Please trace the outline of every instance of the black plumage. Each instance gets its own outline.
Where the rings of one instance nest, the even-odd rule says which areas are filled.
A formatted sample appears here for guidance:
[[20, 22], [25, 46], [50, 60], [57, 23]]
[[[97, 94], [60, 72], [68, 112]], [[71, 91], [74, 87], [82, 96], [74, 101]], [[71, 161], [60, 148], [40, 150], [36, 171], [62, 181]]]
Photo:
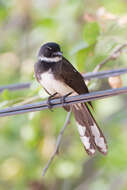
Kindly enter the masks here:
[[[79, 73], [67, 59], [62, 56], [59, 45], [55, 43], [51, 42], [50, 43], [44, 44], [40, 49], [38, 57], [38, 60], [34, 67], [35, 72], [35, 76], [38, 81], [44, 88], [49, 95], [53, 95], [52, 94], [57, 92], [58, 96], [63, 96], [67, 94], [68, 93], [72, 92], [71, 96], [72, 95], [80, 94], [89, 93], [88, 89], [81, 74]], [[86, 150], [89, 155], [93, 155], [95, 153], [96, 147], [101, 153], [106, 154], [107, 152], [107, 146], [105, 138], [102, 132], [98, 126], [88, 107], [86, 103], [77, 103], [79, 104], [72, 105], [72, 110], [74, 114], [77, 124], [80, 136]], [[70, 106], [64, 106], [64, 107], [68, 112], [70, 110]], [[89, 104], [91, 105], [90, 101]]]

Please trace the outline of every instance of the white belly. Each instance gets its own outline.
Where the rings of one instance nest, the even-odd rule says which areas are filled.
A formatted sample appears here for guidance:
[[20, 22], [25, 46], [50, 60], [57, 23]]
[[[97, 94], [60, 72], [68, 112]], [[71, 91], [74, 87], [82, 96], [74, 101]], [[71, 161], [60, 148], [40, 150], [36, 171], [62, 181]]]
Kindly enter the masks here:
[[67, 94], [74, 91], [73, 90], [72, 88], [71, 88], [67, 85], [60, 81], [56, 80], [51, 72], [51, 70], [49, 70], [46, 72], [41, 74], [41, 77], [40, 84], [51, 94], [57, 93], [56, 92], [62, 96]]

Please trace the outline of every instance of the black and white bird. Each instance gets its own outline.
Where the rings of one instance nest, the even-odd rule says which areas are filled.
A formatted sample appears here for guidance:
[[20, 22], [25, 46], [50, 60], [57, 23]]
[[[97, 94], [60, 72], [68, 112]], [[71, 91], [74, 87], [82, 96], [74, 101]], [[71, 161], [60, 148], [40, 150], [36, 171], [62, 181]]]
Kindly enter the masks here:
[[[72, 96], [87, 93], [89, 93], [88, 89], [81, 74], [75, 69], [72, 65], [62, 54], [60, 47], [57, 43], [51, 42], [50, 42], [41, 46], [41, 47], [38, 54], [38, 60], [35, 64], [34, 68], [35, 74], [35, 76], [38, 82], [42, 85], [46, 92], [50, 95], [56, 94], [60, 96], [61, 97], [66, 95], [67, 94], [71, 93]], [[105, 155], [107, 152], [107, 145], [106, 140], [102, 132], [98, 126], [88, 107], [89, 106], [85, 103], [80, 103], [72, 105], [72, 111], [74, 114], [76, 121], [81, 140], [85, 148], [86, 152], [90, 155], [94, 155], [96, 151], [96, 148], [97, 150]], [[70, 106], [64, 106], [65, 110], [68, 111], [70, 110]], [[91, 105], [90, 101], [89, 104]]]

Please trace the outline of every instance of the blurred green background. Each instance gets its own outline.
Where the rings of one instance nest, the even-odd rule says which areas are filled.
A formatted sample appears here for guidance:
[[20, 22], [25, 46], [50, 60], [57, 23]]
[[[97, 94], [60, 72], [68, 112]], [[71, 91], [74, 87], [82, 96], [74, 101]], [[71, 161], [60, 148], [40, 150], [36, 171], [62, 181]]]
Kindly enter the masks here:
[[[71, 122], [64, 134], [59, 154], [54, 160], [45, 177], [42, 179], [42, 170], [54, 150], [57, 137], [66, 117], [66, 112], [62, 109], [54, 109], [54, 113], [48, 110], [39, 112], [26, 114], [15, 116], [0, 118], [0, 190], [97, 190], [127, 190], [127, 96], [119, 96], [93, 102], [96, 112], [96, 119], [103, 130], [108, 142], [109, 150], [107, 157], [97, 153], [95, 157], [91, 158], [87, 155], [80, 141], [73, 116], [71, 118]], [[54, 41], [60, 44], [65, 55], [74, 65], [79, 71], [84, 73], [92, 71], [96, 66], [108, 56], [115, 46], [126, 42], [127, 38], [127, 0], [28, 0], [0, 0], [0, 85], [14, 84], [13, 83], [33, 81], [32, 87], [26, 90], [11, 92], [5, 90], [0, 96], [0, 109], [14, 105], [21, 105], [28, 102], [36, 101], [47, 96], [34, 79], [33, 66], [37, 58], [37, 51], [42, 44], [48, 41]], [[108, 62], [101, 70], [121, 68], [126, 67], [127, 57], [127, 52], [125, 48], [117, 59]], [[107, 79], [101, 80], [92, 80], [89, 86], [90, 90], [98, 90], [111, 88]], [[121, 78], [124, 87], [127, 83], [127, 75], [123, 75]]]

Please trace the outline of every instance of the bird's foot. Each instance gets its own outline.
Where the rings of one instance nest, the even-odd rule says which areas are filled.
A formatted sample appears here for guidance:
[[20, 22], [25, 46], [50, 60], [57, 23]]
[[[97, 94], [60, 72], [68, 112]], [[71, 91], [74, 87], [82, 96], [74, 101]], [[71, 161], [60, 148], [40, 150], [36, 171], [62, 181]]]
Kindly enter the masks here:
[[50, 110], [50, 111], [54, 111], [52, 109], [52, 105], [51, 101], [57, 94], [57, 92], [53, 94], [48, 97], [47, 103], [48, 107]]
[[66, 97], [67, 97], [73, 93], [71, 92], [61, 97], [61, 101], [63, 107], [64, 106]]

